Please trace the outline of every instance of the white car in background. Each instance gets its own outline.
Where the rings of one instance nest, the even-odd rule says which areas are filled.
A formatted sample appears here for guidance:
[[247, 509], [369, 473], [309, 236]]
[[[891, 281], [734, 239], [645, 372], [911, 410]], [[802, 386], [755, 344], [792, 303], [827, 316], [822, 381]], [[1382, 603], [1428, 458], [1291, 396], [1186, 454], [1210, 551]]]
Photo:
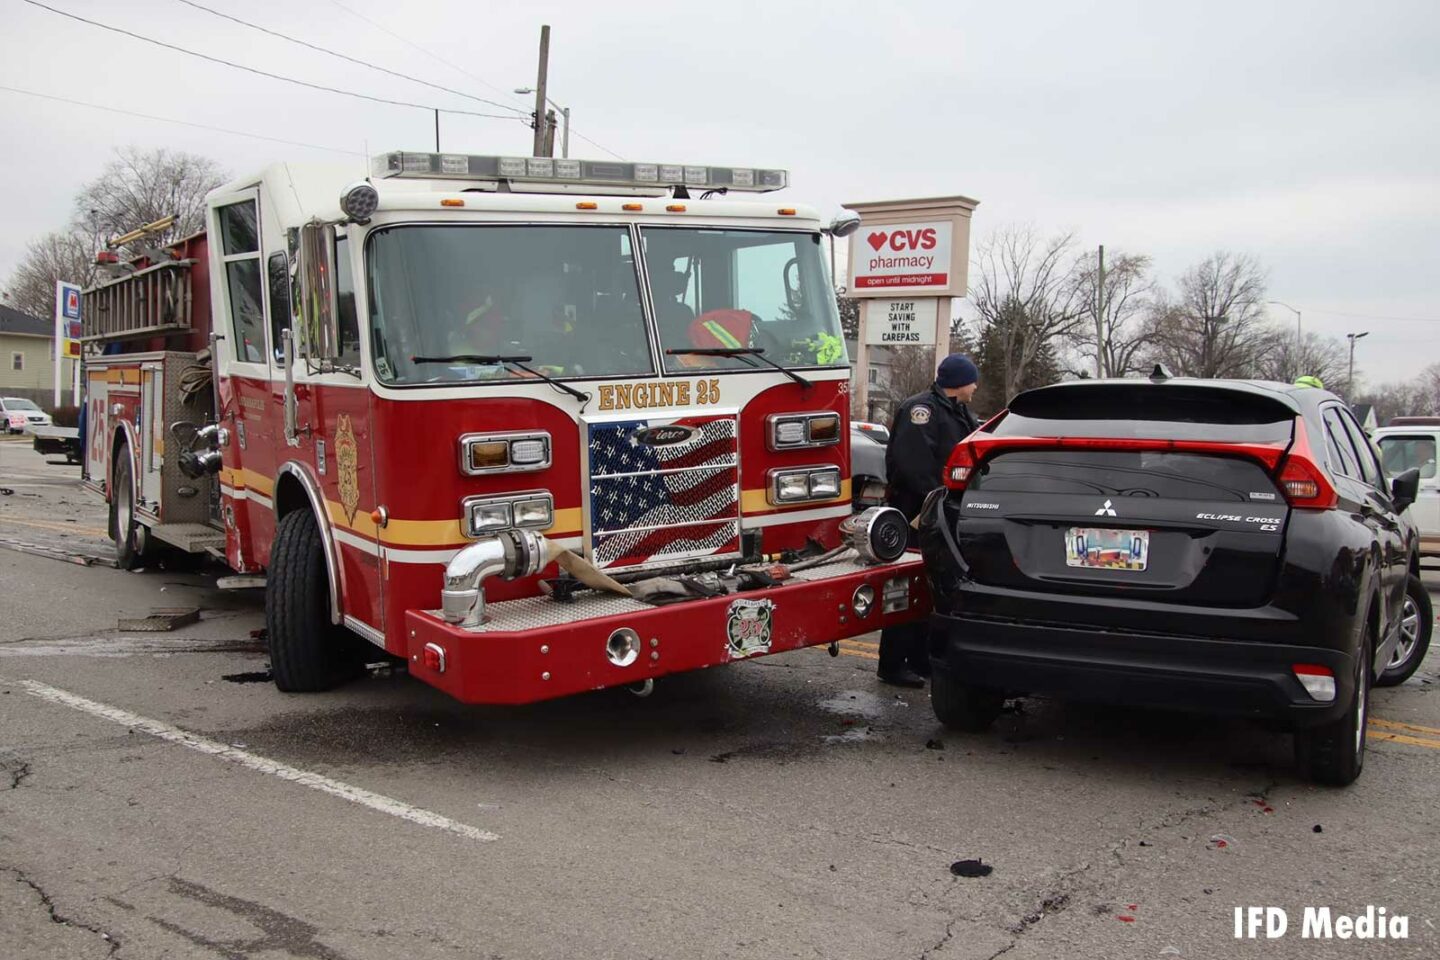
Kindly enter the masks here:
[[52, 419], [38, 405], [27, 399], [15, 397], [0, 397], [0, 423], [9, 433], [17, 434], [29, 431], [36, 427], [52, 425]]
[[1391, 424], [1373, 431], [1372, 438], [1380, 449], [1386, 471], [1392, 477], [1412, 468], [1419, 469], [1420, 479], [1418, 497], [1408, 511], [1420, 532], [1422, 557], [1440, 557], [1440, 479], [1437, 475], [1437, 450], [1440, 446], [1440, 417], [1406, 417], [1392, 419]]

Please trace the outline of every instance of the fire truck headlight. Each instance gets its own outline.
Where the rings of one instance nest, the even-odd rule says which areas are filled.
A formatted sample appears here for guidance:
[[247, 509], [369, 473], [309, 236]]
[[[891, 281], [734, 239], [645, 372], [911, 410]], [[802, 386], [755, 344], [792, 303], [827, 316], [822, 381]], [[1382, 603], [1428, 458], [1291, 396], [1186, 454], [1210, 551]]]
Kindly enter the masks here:
[[478, 475], [507, 472], [531, 472], [546, 469], [551, 465], [552, 447], [550, 435], [544, 431], [528, 431], [520, 433], [466, 434], [459, 438], [460, 457], [459, 462], [461, 472], [467, 475]]
[[541, 529], [547, 528], [553, 524], [553, 503], [551, 498], [547, 496], [515, 501], [513, 507], [513, 519], [516, 527], [531, 527]]
[[829, 444], [838, 442], [840, 434], [840, 419], [838, 415], [824, 415], [809, 418], [809, 424], [808, 439], [811, 444]]
[[343, 193], [340, 200], [341, 210], [352, 220], [362, 223], [368, 221], [378, 208], [379, 199], [377, 190], [368, 182], [362, 181], [347, 188]]
[[774, 442], [777, 447], [783, 447], [803, 445], [806, 438], [804, 418], [788, 418], [775, 421], [774, 427]]
[[773, 490], [775, 502], [782, 503], [802, 501], [808, 499], [810, 492], [808, 470], [778, 472], [774, 477]]
[[838, 467], [810, 472], [809, 477], [809, 498], [814, 499], [827, 499], [839, 497], [841, 483], [840, 472]]
[[840, 443], [841, 419], [837, 413], [788, 413], [768, 416], [768, 446], [773, 451], [826, 446]]
[[549, 456], [548, 441], [544, 439], [534, 438], [513, 441], [510, 446], [510, 461], [517, 466], [533, 466], [542, 464], [547, 461]]
[[506, 529], [511, 526], [511, 505], [507, 502], [492, 503], [480, 502], [471, 505], [469, 513], [469, 535], [476, 536]]

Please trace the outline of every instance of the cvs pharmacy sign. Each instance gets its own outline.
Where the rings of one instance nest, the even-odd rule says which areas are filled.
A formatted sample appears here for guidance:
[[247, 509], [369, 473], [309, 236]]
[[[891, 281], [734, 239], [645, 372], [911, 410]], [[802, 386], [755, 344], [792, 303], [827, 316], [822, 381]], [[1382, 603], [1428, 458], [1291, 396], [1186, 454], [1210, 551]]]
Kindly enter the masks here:
[[861, 228], [851, 244], [851, 287], [855, 290], [902, 288], [920, 290], [943, 290], [949, 286], [952, 244], [952, 221], [945, 221], [879, 225]]

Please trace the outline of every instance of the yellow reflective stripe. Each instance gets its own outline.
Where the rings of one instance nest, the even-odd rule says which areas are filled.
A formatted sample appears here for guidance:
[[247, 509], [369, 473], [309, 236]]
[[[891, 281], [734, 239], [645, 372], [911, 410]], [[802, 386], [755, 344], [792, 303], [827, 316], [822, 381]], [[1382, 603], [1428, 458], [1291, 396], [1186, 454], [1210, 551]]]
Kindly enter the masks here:
[[704, 323], [705, 328], [726, 348], [741, 348], [745, 347], [721, 324], [713, 319]]

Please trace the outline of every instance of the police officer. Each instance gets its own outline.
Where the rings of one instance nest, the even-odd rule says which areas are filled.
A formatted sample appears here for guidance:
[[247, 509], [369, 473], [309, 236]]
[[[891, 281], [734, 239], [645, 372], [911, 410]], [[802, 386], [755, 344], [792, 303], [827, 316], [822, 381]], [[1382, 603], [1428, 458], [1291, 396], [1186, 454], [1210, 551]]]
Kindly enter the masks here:
[[[929, 492], [942, 484], [944, 467], [955, 445], [980, 426], [968, 405], [978, 386], [978, 369], [968, 357], [954, 353], [942, 361], [931, 389], [906, 399], [897, 410], [891, 425], [891, 438], [886, 450], [887, 502], [913, 521]], [[883, 683], [907, 687], [923, 687], [930, 670], [927, 646], [928, 625], [922, 622], [882, 630], [877, 675]]]

